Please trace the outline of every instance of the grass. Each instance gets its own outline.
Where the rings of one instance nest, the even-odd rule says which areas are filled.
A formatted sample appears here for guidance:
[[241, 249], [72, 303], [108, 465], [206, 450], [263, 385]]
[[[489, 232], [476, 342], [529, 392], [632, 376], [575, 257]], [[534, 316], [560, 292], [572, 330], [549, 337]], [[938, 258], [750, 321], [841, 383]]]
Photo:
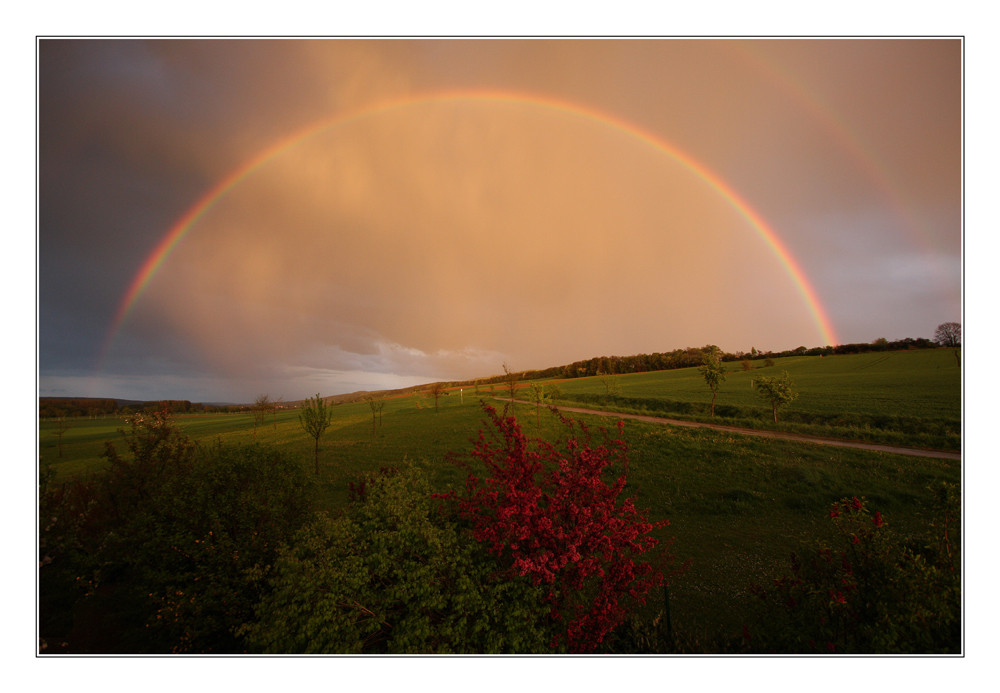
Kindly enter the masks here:
[[[335, 405], [333, 422], [320, 441], [319, 459], [321, 503], [335, 506], [346, 501], [349, 482], [361, 474], [406, 460], [432, 464], [440, 481], [458, 479], [458, 470], [444, 460], [448, 452], [469, 447], [468, 440], [478, 429], [483, 415], [477, 400], [471, 397], [461, 398], [457, 395], [441, 397], [440, 411], [435, 412], [433, 402], [419, 396], [388, 399], [382, 413], [382, 424], [372, 436], [372, 415], [367, 403]], [[309, 472], [313, 473], [314, 441], [300, 427], [297, 410], [285, 410], [268, 419], [255, 433], [251, 414], [187, 414], [174, 416], [174, 421], [186, 434], [201, 444], [259, 442], [279, 447], [298, 457]], [[50, 466], [56, 483], [100, 472], [108, 465], [102, 455], [107, 440], [123, 450], [124, 444], [118, 430], [126, 426], [120, 416], [103, 419], [75, 419], [63, 437], [61, 458], [53, 421], [40, 421], [39, 457], [41, 466]]]
[[[725, 364], [728, 377], [718, 390], [715, 422], [727, 424], [953, 451], [961, 448], [961, 374], [952, 349], [933, 349], [830, 356], [805, 356], [774, 359], [774, 366], [765, 366], [763, 361], [752, 361], [753, 369], [744, 372], [739, 362]], [[593, 377], [558, 381], [562, 401], [578, 403], [595, 408], [713, 422], [709, 409], [712, 395], [697, 367], [673, 370], [615, 376], [622, 394], [608, 397], [604, 377]], [[761, 376], [777, 376], [787, 370], [799, 397], [779, 410], [779, 422], [774, 425], [770, 406], [757, 395], [751, 383]]]
[[[929, 485], [938, 481], [961, 484], [961, 462], [911, 457], [628, 421], [625, 430], [631, 463], [628, 492], [653, 520], [668, 519], [671, 524], [659, 532], [663, 539], [673, 538], [672, 553], [689, 568], [670, 582], [671, 615], [676, 630], [699, 642], [737, 632], [750, 585], [771, 579], [787, 569], [789, 554], [827, 531], [826, 511], [839, 497], [862, 496], [885, 515], [892, 527], [919, 545], [935, 536], [935, 511]], [[465, 473], [446, 458], [449, 452], [471, 450], [470, 440], [485, 423], [476, 394], [454, 392], [441, 398], [437, 412], [432, 401], [420, 395], [388, 399], [373, 437], [371, 411], [365, 403], [338, 405], [320, 448], [319, 504], [334, 509], [347, 502], [349, 483], [360, 474], [408, 460], [427, 469], [437, 489], [460, 487]], [[823, 408], [854, 407], [871, 412], [893, 405], [924, 415], [959, 416], [958, 373], [945, 372], [950, 352], [901, 352], [850, 357], [779, 359], [773, 368], [731, 373], [718, 398], [750, 403], [749, 377], [787, 369], [803, 394], [794, 405]], [[106, 465], [101, 455], [106, 440], [119, 441], [120, 419], [75, 420], [64, 436], [60, 458], [52, 422], [40, 422], [39, 463], [51, 466], [57, 483], [100, 471]], [[695, 369], [620, 377], [626, 392], [649, 399], [686, 396], [707, 402], [708, 390]], [[251, 443], [254, 439], [251, 415], [196, 415], [176, 416], [179, 426], [198, 442]], [[284, 411], [257, 429], [256, 440], [289, 450], [313, 473], [313, 441], [301, 430], [295, 411]], [[556, 418], [543, 411], [538, 425], [534, 406], [519, 403], [514, 409], [526, 434], [553, 439], [562, 429]], [[582, 379], [559, 384], [566, 393], [604, 390], [598, 379]], [[582, 417], [591, 426], [610, 426], [607, 418]], [[928, 376], [917, 383], [905, 376], [915, 368]], [[648, 608], [654, 612], [663, 606], [655, 599]], [[823, 386], [832, 391], [828, 399], [819, 394]]]
[[674, 537], [673, 551], [679, 559], [692, 561], [688, 571], [672, 580], [671, 595], [673, 620], [679, 631], [695, 632], [709, 624], [712, 631], [738, 632], [742, 604], [752, 583], [764, 583], [787, 569], [789, 554], [829, 530], [826, 513], [831, 503], [842, 497], [862, 496], [889, 518], [895, 528], [920, 546], [934, 535], [935, 508], [928, 487], [938, 481], [960, 484], [960, 462], [917, 458], [724, 434], [705, 430], [676, 428], [631, 421], [626, 426], [632, 461], [630, 484], [638, 506], [651, 508], [654, 519], [665, 518], [672, 522], [663, 534]]

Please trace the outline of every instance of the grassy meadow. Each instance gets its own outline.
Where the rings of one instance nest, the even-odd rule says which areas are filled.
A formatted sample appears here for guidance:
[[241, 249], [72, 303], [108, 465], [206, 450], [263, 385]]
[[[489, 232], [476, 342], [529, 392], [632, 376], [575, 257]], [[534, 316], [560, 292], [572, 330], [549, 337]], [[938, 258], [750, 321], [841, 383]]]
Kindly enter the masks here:
[[[725, 362], [726, 377], [717, 394], [715, 422], [729, 424], [957, 452], [961, 447], [961, 372], [952, 349], [931, 349], [828, 356], [778, 357], [770, 367], [762, 360], [751, 361], [752, 368], [744, 371], [741, 362]], [[711, 393], [697, 367], [674, 370], [557, 381], [562, 400], [596, 408], [710, 422]], [[786, 370], [799, 397], [779, 410], [779, 422], [774, 425], [770, 406], [757, 395], [752, 381], [763, 376], [779, 376]], [[608, 396], [609, 381], [614, 381], [619, 393]]]
[[[658, 535], [671, 543], [676, 566], [687, 566], [670, 580], [670, 615], [678, 640], [695, 652], [738, 633], [753, 583], [766, 583], [787, 570], [789, 555], [831, 532], [827, 511], [840, 497], [863, 496], [907, 542], [919, 547], [940, 536], [940, 515], [930, 486], [939, 482], [961, 484], [961, 462], [759, 438], [627, 420], [625, 430], [631, 464], [627, 494], [655, 520], [670, 520]], [[715, 406], [740, 408], [744, 415], [730, 419], [768, 425], [771, 411], [750, 388], [751, 378], [788, 371], [801, 396], [781, 411], [782, 419], [797, 411], [861, 422], [926, 420], [950, 422], [960, 446], [961, 417], [960, 372], [950, 349], [777, 359], [774, 366], [744, 371], [731, 362]], [[336, 405], [333, 423], [321, 440], [317, 505], [334, 511], [347, 502], [349, 483], [361, 474], [406, 462], [425, 468], [437, 489], [460, 488], [466, 474], [447, 458], [449, 452], [469, 451], [478, 429], [485, 426], [479, 398], [491, 396], [487, 388], [462, 388], [440, 398], [436, 411], [434, 401], [421, 394], [387, 399], [378, 424], [366, 402]], [[290, 451], [313, 474], [313, 440], [302, 431], [295, 410], [284, 410], [255, 430], [251, 414], [196, 414], [175, 416], [175, 422], [199, 444], [261, 442]], [[51, 469], [56, 483], [100, 473], [107, 463], [102, 456], [106, 440], [120, 445], [121, 418], [75, 419], [62, 437], [61, 457], [53, 421], [40, 421], [39, 465]], [[658, 413], [656, 402], [707, 404], [711, 395], [696, 368], [618, 376], [623, 401], [646, 403], [644, 412]], [[545, 409], [537, 420], [535, 406], [520, 402], [513, 408], [526, 434], [555, 440], [563, 428]], [[598, 398], [607, 391], [600, 377], [558, 382], [566, 402], [585, 394]], [[608, 418], [581, 416], [593, 427], [612, 425]], [[665, 609], [662, 595], [646, 607], [652, 613]], [[897, 437], [919, 443], [920, 437], [904, 433]], [[613, 398], [600, 403], [603, 409], [616, 406]], [[757, 409], [762, 413], [756, 418], [745, 413]], [[951, 542], [960, 545], [954, 527]]]

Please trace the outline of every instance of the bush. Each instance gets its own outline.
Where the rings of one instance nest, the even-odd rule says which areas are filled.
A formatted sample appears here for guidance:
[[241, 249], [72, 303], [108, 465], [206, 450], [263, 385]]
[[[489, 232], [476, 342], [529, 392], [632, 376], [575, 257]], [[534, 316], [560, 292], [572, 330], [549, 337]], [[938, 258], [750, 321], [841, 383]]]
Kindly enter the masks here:
[[793, 555], [790, 574], [775, 580], [770, 587], [755, 587], [761, 607], [753, 624], [744, 628], [744, 647], [755, 652], [782, 653], [857, 653], [880, 654], [915, 653], [957, 653], [961, 647], [961, 597], [959, 573], [955, 569], [950, 543], [945, 535], [945, 550], [918, 551], [900, 542], [889, 529], [887, 522], [878, 511], [871, 515], [864, 500], [855, 497], [833, 504], [829, 514], [836, 529], [837, 543], [833, 546], [821, 545], [814, 553], [803, 558]]
[[263, 592], [268, 566], [274, 562], [278, 548], [292, 537], [311, 512], [308, 481], [300, 464], [270, 447], [257, 446], [217, 447], [206, 451], [188, 473], [170, 478], [143, 513], [137, 515], [122, 534], [127, 545], [140, 547], [135, 574], [140, 584], [146, 585], [148, 601], [157, 609], [148, 627], [161, 631], [163, 639], [176, 652], [230, 652], [242, 650], [233, 630], [246, 621]]
[[[111, 463], [107, 474], [55, 486], [43, 475], [39, 498], [40, 527], [39, 618], [42, 651], [94, 652], [145, 649], [140, 643], [148, 640], [140, 597], [124, 593], [123, 577], [137, 561], [131, 552], [142, 549], [144, 538], [133, 547], [122, 541], [133, 519], [145, 509], [167, 479], [191, 468], [196, 446], [171, 423], [167, 410], [131, 415], [126, 420], [128, 430], [119, 429], [131, 454], [122, 457], [112, 443], [106, 443], [105, 455]], [[134, 595], [144, 594], [139, 586]]]
[[[494, 430], [490, 439], [481, 430], [471, 455], [485, 467], [486, 478], [482, 480], [470, 472], [463, 497], [453, 493], [445, 496], [471, 526], [473, 536], [503, 562], [511, 578], [529, 577], [534, 585], [543, 587], [555, 630], [551, 646], [577, 652], [592, 652], [635, 606], [644, 604], [649, 591], [665, 582], [661, 567], [670, 557], [661, 552], [658, 566], [637, 559], [655, 550], [658, 542], [649, 532], [668, 523], [652, 523], [635, 508], [631, 499], [618, 500], [627, 479], [627, 448], [621, 438], [623, 424], [619, 421], [619, 438], [593, 447], [587, 426], [559, 417], [570, 430], [561, 449], [539, 439], [530, 444], [513, 417], [500, 417], [492, 407], [482, 405]], [[611, 473], [610, 483], [602, 477]]]
[[271, 589], [256, 608], [256, 621], [247, 623], [242, 630], [252, 651], [267, 653], [468, 653], [539, 652], [548, 649], [547, 623], [541, 608], [542, 591], [524, 579], [509, 579], [475, 542], [470, 539], [452, 519], [436, 511], [427, 478], [416, 468], [408, 467], [395, 473], [385, 470], [354, 486], [354, 499], [342, 516], [320, 515], [299, 532], [290, 546], [279, 554], [270, 583]]
[[[264, 446], [197, 448], [169, 422], [166, 412], [132, 419], [123, 434], [132, 456], [120, 456], [113, 444], [106, 446], [111, 466], [108, 474], [85, 483], [47, 490], [42, 499], [43, 527], [41, 546], [50, 563], [41, 572], [40, 622], [46, 640], [67, 642], [67, 652], [239, 652], [242, 648], [233, 631], [252, 614], [252, 607], [260, 598], [267, 566], [273, 562], [279, 545], [288, 540], [312, 511], [308, 481], [300, 465], [278, 451]], [[74, 613], [72, 620], [57, 614], [60, 608]], [[101, 624], [112, 624], [96, 636]]]

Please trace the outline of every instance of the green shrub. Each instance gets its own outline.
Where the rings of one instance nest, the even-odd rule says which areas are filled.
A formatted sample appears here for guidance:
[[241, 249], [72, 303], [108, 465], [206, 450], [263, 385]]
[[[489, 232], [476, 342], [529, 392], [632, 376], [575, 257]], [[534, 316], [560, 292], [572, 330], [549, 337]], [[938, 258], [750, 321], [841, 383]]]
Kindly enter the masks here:
[[108, 474], [83, 482], [46, 489], [41, 502], [43, 567], [40, 573], [40, 618], [43, 640], [67, 643], [63, 651], [128, 653], [171, 652], [238, 652], [242, 648], [233, 631], [249, 617], [262, 592], [267, 566], [273, 563], [279, 545], [287, 541], [312, 511], [308, 480], [299, 463], [276, 450], [262, 446], [198, 448], [172, 426], [165, 412], [129, 420], [130, 430], [122, 432], [131, 455], [122, 456], [110, 442], [106, 452], [111, 464]]
[[539, 652], [548, 650], [547, 615], [541, 606], [542, 591], [525, 580], [500, 576], [497, 564], [454, 521], [437, 511], [426, 476], [411, 466], [397, 472], [374, 475], [355, 487], [355, 499], [338, 518], [321, 514], [298, 533], [291, 545], [280, 553], [270, 580], [270, 590], [256, 608], [256, 619], [241, 630], [251, 651], [269, 653], [468, 653]]
[[[837, 530], [834, 545], [821, 544], [815, 552], [803, 557], [793, 555], [790, 574], [775, 580], [772, 585], [753, 589], [761, 601], [756, 616], [744, 629], [744, 648], [754, 652], [777, 653], [930, 654], [961, 652], [961, 592], [959, 575], [948, 537], [944, 537], [945, 550], [923, 550], [908, 546], [891, 532], [879, 511], [871, 515], [864, 500], [854, 497], [832, 505], [829, 515]], [[953, 518], [958, 514], [948, 507], [943, 515]]]
[[205, 451], [186, 473], [169, 478], [147, 507], [123, 529], [122, 539], [134, 556], [134, 580], [145, 587], [148, 601], [155, 609], [155, 617], [150, 617], [149, 628], [162, 632], [162, 640], [179, 652], [231, 652], [241, 650], [233, 630], [248, 619], [264, 588], [267, 568], [275, 559], [278, 548], [292, 537], [310, 515], [309, 485], [301, 464], [272, 448], [256, 445], [235, 447], [216, 447]]

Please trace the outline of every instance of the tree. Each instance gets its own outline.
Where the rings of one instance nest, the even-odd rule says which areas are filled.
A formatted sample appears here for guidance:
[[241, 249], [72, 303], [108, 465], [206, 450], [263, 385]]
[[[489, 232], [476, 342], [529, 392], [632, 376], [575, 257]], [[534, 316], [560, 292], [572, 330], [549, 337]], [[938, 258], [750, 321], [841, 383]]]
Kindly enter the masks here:
[[561, 398], [562, 394], [561, 390], [556, 383], [552, 382], [547, 384], [548, 394], [549, 399], [557, 399]]
[[548, 394], [546, 393], [544, 384], [531, 383], [530, 386], [532, 400], [536, 405], [536, 428], [540, 426], [540, 407], [548, 398]]
[[504, 372], [504, 386], [506, 387], [510, 399], [515, 399], [516, 395], [518, 379], [517, 374], [511, 371], [506, 363], [502, 364]]
[[775, 424], [778, 420], [777, 415], [778, 407], [788, 403], [797, 398], [798, 394], [792, 390], [792, 384], [788, 372], [784, 371], [782, 377], [760, 377], [755, 380], [755, 386], [760, 396], [771, 403]]
[[256, 439], [256, 433], [258, 425], [262, 425], [265, 417], [272, 409], [272, 402], [267, 394], [263, 394], [258, 396], [251, 407], [254, 423], [254, 439]]
[[444, 383], [438, 382], [430, 385], [428, 391], [428, 396], [434, 398], [436, 413], [438, 410], [438, 400], [445, 392], [445, 387]]
[[374, 396], [370, 396], [365, 398], [371, 410], [373, 418], [372, 431], [373, 439], [376, 433], [376, 422], [380, 427], [381, 423], [381, 413], [385, 403], [383, 399], [378, 399]]
[[622, 396], [622, 389], [620, 379], [614, 375], [606, 375], [601, 377], [601, 381], [605, 388], [607, 397], [616, 396]]
[[65, 417], [60, 417], [57, 421], [55, 427], [52, 432], [57, 437], [58, 457], [62, 458], [62, 440], [63, 436], [71, 427], [71, 426]]
[[960, 323], [954, 322], [947, 322], [938, 326], [935, 332], [934, 340], [942, 346], [951, 347], [956, 347], [961, 345], [961, 327]]
[[277, 430], [276, 423], [276, 416], [279, 409], [283, 407], [283, 398], [279, 396], [276, 400], [272, 400], [271, 405], [272, 417], [272, 421], [275, 432]]
[[320, 438], [331, 422], [333, 413], [332, 407], [328, 406], [317, 393], [314, 397], [306, 400], [299, 416], [300, 423], [303, 428], [315, 441], [314, 455], [315, 461], [315, 475], [319, 474], [318, 458], [319, 442]]
[[508, 396], [511, 401], [506, 404], [504, 408], [505, 413], [510, 410], [516, 397], [516, 393], [518, 388], [518, 375], [510, 370], [507, 364], [503, 362], [502, 366], [504, 371], [504, 386], [507, 390]]
[[721, 361], [721, 357], [719, 351], [711, 351], [704, 354], [704, 364], [699, 369], [712, 392], [711, 415], [714, 418], [714, 410], [717, 392], [719, 386], [726, 378], [726, 370]]

